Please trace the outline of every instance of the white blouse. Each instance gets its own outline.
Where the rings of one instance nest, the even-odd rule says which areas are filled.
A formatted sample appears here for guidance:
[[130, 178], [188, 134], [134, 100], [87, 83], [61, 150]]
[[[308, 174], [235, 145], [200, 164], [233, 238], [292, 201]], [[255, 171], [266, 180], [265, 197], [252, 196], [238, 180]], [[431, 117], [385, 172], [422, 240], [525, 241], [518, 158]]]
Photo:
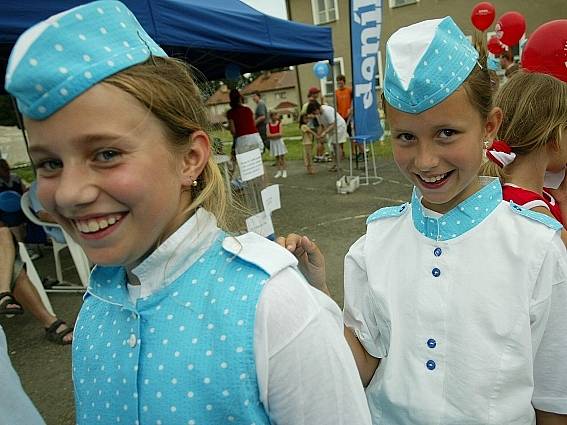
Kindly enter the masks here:
[[[311, 287], [297, 270], [288, 264], [297, 264], [289, 253], [274, 243], [256, 245], [246, 241], [255, 239], [244, 235], [235, 246], [233, 237], [226, 238], [223, 247], [274, 274], [265, 285], [258, 302], [254, 334], [254, 348], [260, 398], [273, 424], [305, 425], [326, 424], [348, 425], [371, 424], [370, 416], [363, 389], [352, 354], [343, 337], [342, 315], [337, 305], [327, 296]], [[131, 272], [140, 280], [140, 286], [129, 285], [130, 297], [146, 296], [171, 283], [193, 264], [212, 244], [219, 232], [214, 216], [201, 208], [155, 251]]]
[[[412, 203], [370, 222], [366, 234], [353, 244], [345, 260], [345, 324], [354, 331], [369, 354], [383, 359], [366, 391], [374, 424], [460, 424], [535, 425], [534, 407], [544, 411], [567, 414], [567, 260], [565, 248], [557, 231], [525, 215], [518, 207], [500, 201], [496, 187], [487, 187], [476, 200], [458, 206], [455, 212], [437, 218], [425, 215], [416, 195]], [[483, 196], [495, 196], [488, 205], [480, 201]]]

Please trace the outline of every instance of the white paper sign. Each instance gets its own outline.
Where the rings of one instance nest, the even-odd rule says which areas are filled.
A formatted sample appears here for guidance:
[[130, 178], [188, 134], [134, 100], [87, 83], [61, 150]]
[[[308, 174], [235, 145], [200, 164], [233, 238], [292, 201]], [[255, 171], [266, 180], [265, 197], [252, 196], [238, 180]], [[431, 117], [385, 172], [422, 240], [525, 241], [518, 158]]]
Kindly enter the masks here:
[[279, 189], [279, 185], [275, 184], [267, 187], [261, 191], [261, 196], [265, 212], [269, 215], [273, 211], [281, 208], [280, 194]]
[[246, 219], [247, 231], [254, 232], [264, 237], [267, 237], [274, 234], [275, 232], [270, 215], [263, 211]]
[[248, 181], [260, 176], [264, 175], [264, 169], [263, 167], [261, 153], [259, 149], [253, 149], [253, 150], [240, 154], [236, 155], [237, 162], [240, 170], [241, 178], [244, 181]]

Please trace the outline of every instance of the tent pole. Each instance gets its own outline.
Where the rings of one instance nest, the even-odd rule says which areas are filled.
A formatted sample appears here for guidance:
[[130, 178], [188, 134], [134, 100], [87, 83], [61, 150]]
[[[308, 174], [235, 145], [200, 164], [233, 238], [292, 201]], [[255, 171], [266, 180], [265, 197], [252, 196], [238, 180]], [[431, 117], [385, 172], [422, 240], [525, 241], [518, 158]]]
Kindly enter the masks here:
[[334, 143], [333, 143], [335, 155], [335, 164], [338, 180], [340, 177], [341, 170], [340, 169], [341, 161], [339, 157], [340, 151], [338, 141], [337, 114], [338, 114], [337, 108], [336, 89], [336, 84], [334, 66], [334, 59], [331, 65], [331, 72], [333, 88], [333, 93], [334, 105], [333, 103], [335, 113], [334, 116]]

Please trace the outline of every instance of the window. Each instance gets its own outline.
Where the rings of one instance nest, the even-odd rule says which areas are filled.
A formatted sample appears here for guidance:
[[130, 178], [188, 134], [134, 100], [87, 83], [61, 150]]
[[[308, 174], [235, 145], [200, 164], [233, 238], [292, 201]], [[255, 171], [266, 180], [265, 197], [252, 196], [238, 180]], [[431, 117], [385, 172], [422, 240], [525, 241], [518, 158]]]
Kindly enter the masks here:
[[420, 0], [389, 0], [389, 4], [390, 8], [394, 8], [408, 5], [415, 4]]
[[333, 66], [334, 70], [334, 75], [330, 71], [325, 80], [322, 84], [322, 91], [324, 96], [332, 96], [334, 93], [333, 76], [335, 79], [338, 74], [344, 74], [344, 69], [343, 58], [342, 57], [338, 58], [335, 58]]
[[337, 0], [311, 0], [313, 13], [313, 20], [316, 25], [323, 24], [335, 21], [339, 19], [337, 3]]
[[276, 92], [275, 95], [276, 99], [286, 99], [287, 95], [288, 94], [284, 91], [280, 91], [282, 92]]

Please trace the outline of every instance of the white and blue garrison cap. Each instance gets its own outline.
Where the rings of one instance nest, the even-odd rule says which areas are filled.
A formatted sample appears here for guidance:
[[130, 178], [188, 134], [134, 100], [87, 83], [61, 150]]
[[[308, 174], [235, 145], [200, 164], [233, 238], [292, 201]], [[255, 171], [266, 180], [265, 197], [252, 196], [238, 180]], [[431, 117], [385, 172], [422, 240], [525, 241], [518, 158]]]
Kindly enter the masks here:
[[151, 56], [168, 56], [165, 52], [151, 39], [128, 8], [122, 2], [111, 0], [104, 0], [85, 4], [57, 14], [35, 25], [24, 32], [18, 39], [12, 51], [8, 62], [4, 89], [16, 98], [18, 106], [23, 115], [36, 120], [46, 119], [97, 83], [124, 69], [145, 61]]
[[423, 21], [398, 30], [388, 39], [386, 50], [387, 56], [384, 83], [384, 95], [387, 102], [393, 107], [404, 112], [415, 114], [420, 113], [440, 103], [454, 92], [461, 85], [471, 72], [477, 63], [478, 53], [450, 16], [440, 19]]

